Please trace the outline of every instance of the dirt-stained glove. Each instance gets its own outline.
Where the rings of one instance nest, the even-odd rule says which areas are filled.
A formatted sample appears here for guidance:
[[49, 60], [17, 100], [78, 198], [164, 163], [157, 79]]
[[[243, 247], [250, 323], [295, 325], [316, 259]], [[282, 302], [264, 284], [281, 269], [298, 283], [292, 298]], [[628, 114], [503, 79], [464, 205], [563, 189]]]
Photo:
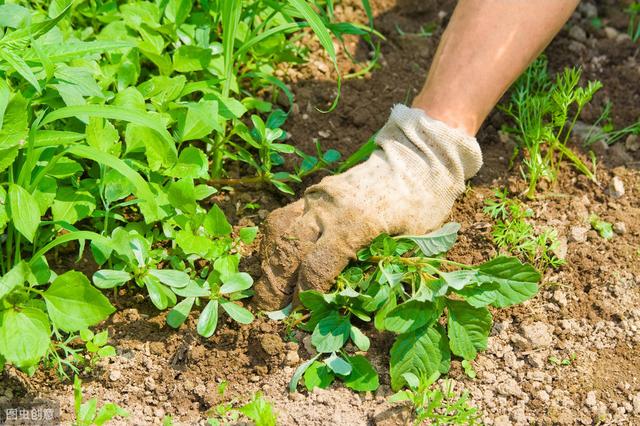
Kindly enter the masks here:
[[382, 148], [373, 153], [368, 160], [342, 174], [325, 178], [318, 184], [307, 189], [303, 198], [270, 214], [264, 223], [261, 250], [263, 275], [255, 285], [257, 307], [268, 310], [278, 309], [287, 305], [298, 291], [316, 289], [323, 292], [329, 290], [335, 279], [357, 252], [379, 234], [422, 234], [437, 228], [445, 221], [455, 200], [465, 189], [465, 180], [476, 174], [482, 164], [482, 155], [476, 139], [427, 116], [423, 110], [397, 105], [392, 109], [390, 119], [377, 135], [376, 142]]

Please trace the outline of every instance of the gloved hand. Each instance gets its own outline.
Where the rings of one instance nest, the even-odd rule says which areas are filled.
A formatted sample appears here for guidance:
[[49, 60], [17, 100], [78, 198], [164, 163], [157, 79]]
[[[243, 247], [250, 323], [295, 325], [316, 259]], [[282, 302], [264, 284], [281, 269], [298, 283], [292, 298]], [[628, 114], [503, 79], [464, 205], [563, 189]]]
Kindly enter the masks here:
[[376, 142], [381, 148], [373, 153], [368, 160], [342, 174], [324, 178], [320, 183], [307, 189], [302, 199], [272, 212], [264, 223], [261, 250], [263, 275], [255, 285], [257, 307], [267, 310], [279, 309], [287, 305], [297, 291], [315, 289], [323, 292], [329, 290], [337, 276], [360, 249], [381, 233], [394, 234], [422, 234], [435, 229], [445, 221], [456, 198], [465, 190], [465, 180], [476, 174], [482, 164], [482, 155], [476, 139], [427, 116], [423, 110], [397, 105], [393, 109], [389, 120], [377, 135]]

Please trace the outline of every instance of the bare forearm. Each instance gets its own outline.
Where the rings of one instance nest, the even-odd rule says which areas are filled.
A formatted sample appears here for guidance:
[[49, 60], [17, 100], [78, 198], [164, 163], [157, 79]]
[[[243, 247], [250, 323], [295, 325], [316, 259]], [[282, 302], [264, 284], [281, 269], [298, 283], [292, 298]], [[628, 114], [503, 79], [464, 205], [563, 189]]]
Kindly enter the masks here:
[[460, 0], [446, 29], [432, 63], [425, 85], [413, 102], [413, 106], [424, 109], [430, 116], [474, 135], [495, 104], [511, 84], [549, 43], [571, 15], [580, 0]]

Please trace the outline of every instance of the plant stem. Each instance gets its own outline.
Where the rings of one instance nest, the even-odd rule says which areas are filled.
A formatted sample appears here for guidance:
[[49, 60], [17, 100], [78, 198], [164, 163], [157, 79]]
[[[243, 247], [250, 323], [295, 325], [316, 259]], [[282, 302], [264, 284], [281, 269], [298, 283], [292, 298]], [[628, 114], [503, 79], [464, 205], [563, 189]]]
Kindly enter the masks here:
[[229, 178], [209, 179], [208, 184], [216, 186], [229, 186], [248, 185], [252, 185], [267, 182], [266, 176], [253, 176], [255, 177], [235, 178]]
[[445, 263], [465, 269], [470, 269], [474, 267], [457, 262], [446, 259], [435, 258], [431, 257], [410, 257], [388, 256], [373, 256], [368, 259], [364, 260], [367, 262], [376, 264], [382, 261], [387, 260], [391, 260], [408, 265], [417, 266], [426, 266], [424, 265], [432, 266], [427, 263], [433, 261]]

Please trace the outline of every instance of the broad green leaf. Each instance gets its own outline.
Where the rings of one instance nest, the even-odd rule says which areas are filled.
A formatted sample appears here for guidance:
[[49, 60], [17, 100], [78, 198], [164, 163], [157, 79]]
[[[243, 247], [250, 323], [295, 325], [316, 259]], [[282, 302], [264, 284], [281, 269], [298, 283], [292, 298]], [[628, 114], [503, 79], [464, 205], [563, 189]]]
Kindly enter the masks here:
[[168, 286], [175, 288], [182, 288], [188, 285], [190, 281], [190, 277], [186, 272], [182, 271], [175, 270], [169, 269], [149, 269], [148, 273], [155, 277], [162, 283]]
[[465, 302], [447, 299], [448, 317], [448, 334], [451, 351], [456, 355], [468, 360], [474, 360], [478, 350], [482, 350], [486, 349], [488, 336], [492, 325], [492, 317], [490, 312], [485, 308], [474, 308]]
[[64, 186], [58, 188], [55, 200], [53, 202], [51, 209], [54, 221], [63, 221], [73, 225], [76, 222], [85, 218], [89, 217], [96, 207], [96, 200], [90, 192], [76, 189], [71, 187]]
[[447, 252], [454, 244], [457, 238], [457, 234], [460, 228], [460, 224], [453, 222], [449, 222], [439, 229], [425, 235], [419, 236], [404, 235], [393, 238], [398, 239], [407, 239], [416, 243], [424, 255], [428, 257]]
[[459, 270], [451, 272], [439, 272], [439, 276], [444, 279], [448, 287], [456, 290], [460, 290], [469, 284], [476, 283], [478, 279], [478, 274], [476, 270]]
[[368, 337], [357, 327], [352, 325], [350, 331], [350, 336], [352, 340], [359, 350], [364, 351], [368, 351], [370, 345], [370, 341]]
[[142, 149], [147, 159], [148, 164], [151, 170], [156, 171], [174, 166], [177, 161], [178, 155], [174, 142], [161, 137], [158, 133], [148, 127], [139, 125], [134, 123], [129, 123], [126, 128], [125, 138], [127, 145], [127, 152], [131, 152], [138, 149]]
[[415, 300], [411, 300], [397, 306], [387, 313], [384, 324], [386, 330], [399, 334], [406, 333], [425, 326], [429, 326], [435, 322], [440, 316], [442, 311], [442, 307], [440, 303], [422, 302]]
[[168, 287], [160, 283], [159, 280], [151, 275], [147, 275], [142, 279], [146, 287], [150, 298], [152, 302], [159, 310], [163, 310], [170, 306], [175, 305], [177, 299], [175, 293]]
[[203, 224], [208, 234], [214, 237], [227, 236], [232, 232], [232, 228], [226, 218], [224, 213], [216, 203], [212, 208], [208, 211]]
[[197, 148], [193, 147], [186, 147], [180, 152], [177, 163], [169, 170], [165, 174], [168, 176], [179, 178], [201, 178], [206, 179], [208, 176], [208, 159], [204, 152]]
[[49, 317], [56, 328], [69, 332], [80, 330], [95, 325], [105, 319], [116, 310], [110, 303], [108, 299], [92, 286], [84, 274], [76, 271], [69, 271], [57, 277], [49, 288], [43, 294], [46, 304]]
[[240, 229], [239, 233], [239, 237], [241, 241], [245, 244], [252, 244], [255, 239], [257, 235], [258, 229], [258, 227], [248, 227]]
[[179, 231], [176, 235], [176, 242], [181, 249], [187, 254], [196, 254], [201, 257], [207, 258], [208, 254], [215, 249], [215, 245], [211, 239], [206, 237], [194, 235], [188, 231]]
[[135, 187], [121, 174], [117, 170], [111, 169], [104, 173], [103, 179], [101, 179], [100, 184], [105, 200], [109, 205], [128, 196], [134, 192], [135, 192]]
[[188, 316], [193, 306], [195, 299], [194, 297], [188, 297], [183, 300], [174, 306], [167, 316], [167, 324], [174, 328], [178, 328], [184, 323]]
[[108, 121], [100, 117], [90, 117], [87, 125], [85, 129], [86, 139], [87, 144], [99, 151], [115, 155], [118, 155], [120, 148], [120, 135], [113, 125]]
[[191, 280], [187, 286], [180, 288], [174, 288], [173, 290], [176, 295], [187, 298], [192, 297], [210, 297], [211, 293], [208, 287], [204, 286], [200, 286], [196, 281]]
[[248, 274], [244, 272], [240, 272], [236, 273], [230, 274], [222, 278], [223, 284], [220, 289], [221, 294], [226, 294], [235, 292], [245, 290], [249, 288], [253, 285], [253, 281], [252, 277]]
[[167, 19], [178, 26], [186, 20], [190, 13], [192, 8], [193, 2], [186, 0], [169, 0], [165, 9], [164, 13]]
[[348, 375], [352, 372], [352, 368], [351, 364], [346, 361], [342, 358], [336, 355], [335, 351], [324, 361], [328, 368], [332, 370], [335, 373], [341, 375]]
[[261, 392], [257, 392], [254, 396], [251, 402], [239, 408], [239, 411], [254, 422], [255, 426], [277, 426], [277, 417], [273, 410], [273, 406], [263, 397]]
[[496, 289], [496, 298], [492, 303], [493, 306], [500, 307], [505, 307], [520, 303], [530, 298], [536, 294], [538, 290], [538, 283], [540, 280], [540, 274], [535, 268], [528, 264], [522, 264], [518, 259], [510, 257], [500, 256], [492, 260], [483, 264], [478, 267], [480, 283], [490, 282], [496, 283], [500, 286]]
[[33, 307], [20, 307], [19, 310], [11, 308], [0, 311], [0, 355], [9, 362], [21, 369], [26, 369], [37, 364], [46, 353], [49, 347], [51, 330], [47, 314], [41, 310]]
[[340, 350], [348, 340], [350, 335], [351, 324], [349, 318], [342, 316], [336, 312], [333, 312], [318, 322], [313, 332], [311, 340], [313, 344], [320, 353], [331, 353]]
[[41, 89], [38, 81], [35, 75], [29, 66], [22, 57], [12, 50], [4, 47], [0, 49], [0, 58], [7, 62], [16, 72], [30, 84], [34, 87], [37, 92], [40, 93]]
[[308, 391], [312, 391], [316, 387], [323, 389], [328, 388], [333, 382], [335, 378], [334, 373], [330, 370], [326, 364], [316, 361], [314, 361], [306, 370], [304, 373], [304, 384]]
[[218, 307], [219, 305], [218, 300], [210, 300], [202, 311], [199, 318], [197, 325], [197, 333], [206, 338], [210, 337], [214, 334], [217, 327], [218, 319]]
[[130, 274], [126, 271], [106, 269], [103, 269], [98, 271], [93, 275], [92, 279], [95, 286], [102, 289], [107, 289], [116, 287], [121, 285], [131, 280], [132, 278]]
[[435, 373], [445, 373], [449, 370], [450, 357], [449, 344], [443, 330], [438, 326], [429, 326], [398, 336], [390, 351], [390, 367], [391, 383], [393, 390], [398, 390], [407, 382], [403, 375], [409, 371], [419, 377], [424, 376], [429, 377]]
[[187, 178], [172, 182], [167, 193], [168, 199], [172, 206], [177, 209], [190, 215], [194, 215], [197, 207], [196, 201], [195, 188], [192, 179]]
[[231, 318], [237, 322], [243, 324], [247, 324], [251, 323], [254, 319], [254, 315], [248, 310], [244, 308], [238, 304], [221, 299], [220, 303], [222, 307]]
[[101, 426], [110, 422], [113, 418], [117, 416], [124, 417], [128, 417], [129, 413], [124, 409], [114, 403], [105, 403], [98, 411], [93, 422], [97, 426]]
[[239, 254], [235, 254], [226, 254], [222, 255], [215, 260], [213, 265], [215, 271], [219, 272], [221, 280], [225, 280], [227, 276], [238, 272], [239, 261], [240, 259]]
[[314, 357], [300, 365], [295, 371], [289, 384], [289, 392], [292, 393], [296, 392], [299, 381], [302, 377], [305, 372], [311, 364], [312, 365], [320, 355], [320, 354], [316, 354]]
[[11, 268], [5, 275], [0, 278], [0, 300], [16, 288], [23, 285], [27, 278], [30, 272], [29, 265], [24, 261], [20, 261]]
[[38, 205], [32, 194], [21, 186], [11, 183], [10, 182], [8, 191], [9, 207], [9, 213], [11, 220], [15, 227], [29, 242], [33, 242], [35, 234], [40, 222], [40, 214]]
[[189, 45], [182, 45], [175, 50], [173, 57], [173, 66], [175, 71], [182, 73], [187, 73], [196, 71], [200, 71], [207, 68], [212, 57], [212, 53], [210, 49]]
[[344, 385], [358, 392], [375, 391], [379, 386], [379, 377], [376, 371], [368, 360], [363, 355], [357, 355], [353, 356], [348, 356], [347, 359], [352, 368], [351, 372], [347, 377], [343, 377]]
[[464, 297], [469, 304], [477, 308], [483, 307], [489, 305], [495, 301], [497, 297], [497, 289], [500, 285], [492, 282], [488, 282], [480, 285], [473, 285], [467, 286], [462, 289], [454, 292]]
[[178, 130], [181, 142], [205, 138], [210, 135], [212, 131], [222, 132], [222, 127], [218, 121], [218, 101], [201, 101], [199, 102], [191, 102], [187, 104], [178, 116]]

